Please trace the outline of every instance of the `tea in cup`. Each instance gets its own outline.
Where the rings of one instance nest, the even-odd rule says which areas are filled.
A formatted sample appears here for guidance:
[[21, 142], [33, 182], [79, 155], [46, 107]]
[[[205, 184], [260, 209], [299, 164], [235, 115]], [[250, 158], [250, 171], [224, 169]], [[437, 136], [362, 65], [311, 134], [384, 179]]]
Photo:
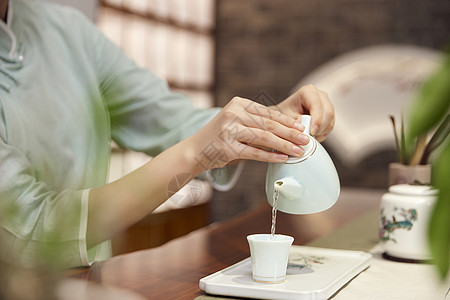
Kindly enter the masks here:
[[247, 236], [250, 249], [252, 266], [252, 277], [255, 282], [266, 283], [280, 283], [285, 281], [290, 248], [294, 240], [294, 238], [290, 236], [278, 234], [255, 234]]

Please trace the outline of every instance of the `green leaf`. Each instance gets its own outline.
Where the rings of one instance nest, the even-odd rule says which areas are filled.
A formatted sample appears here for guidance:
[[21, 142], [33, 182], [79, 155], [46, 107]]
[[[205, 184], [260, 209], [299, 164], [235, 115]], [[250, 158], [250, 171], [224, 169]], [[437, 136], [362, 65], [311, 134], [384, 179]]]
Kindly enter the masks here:
[[444, 120], [435, 132], [429, 142], [425, 150], [421, 160], [420, 164], [427, 164], [428, 162], [428, 158], [431, 153], [432, 152], [444, 142], [450, 134], [450, 114], [448, 114], [445, 118]]
[[428, 233], [430, 249], [433, 258], [433, 262], [437, 267], [441, 278], [444, 279], [449, 271], [450, 261], [450, 185], [448, 181], [450, 177], [450, 142], [448, 142], [436, 161], [433, 167], [432, 181], [434, 186], [439, 189], [438, 199], [432, 213]]
[[414, 105], [411, 112], [409, 126], [409, 131], [407, 136], [408, 142], [411, 145], [416, 137], [425, 133], [437, 125], [448, 112], [450, 107], [450, 55], [447, 54], [442, 64], [429, 78], [422, 86], [414, 102]]

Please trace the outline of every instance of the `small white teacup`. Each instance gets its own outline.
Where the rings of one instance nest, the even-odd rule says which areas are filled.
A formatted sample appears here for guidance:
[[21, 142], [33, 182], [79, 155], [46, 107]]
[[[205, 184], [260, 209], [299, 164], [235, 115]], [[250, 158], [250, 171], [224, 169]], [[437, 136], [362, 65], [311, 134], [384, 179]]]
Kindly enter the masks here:
[[252, 266], [252, 276], [254, 281], [264, 283], [280, 283], [285, 281], [290, 247], [295, 239], [290, 236], [277, 234], [273, 235], [269, 234], [255, 234], [247, 236], [250, 249]]

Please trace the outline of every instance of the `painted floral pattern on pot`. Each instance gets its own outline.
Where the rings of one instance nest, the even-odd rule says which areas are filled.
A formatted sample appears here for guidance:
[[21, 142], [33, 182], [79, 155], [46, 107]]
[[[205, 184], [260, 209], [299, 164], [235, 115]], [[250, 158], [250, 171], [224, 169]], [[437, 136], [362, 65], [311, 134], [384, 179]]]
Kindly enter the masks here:
[[402, 208], [394, 207], [395, 214], [390, 217], [390, 218], [385, 215], [383, 209], [382, 209], [380, 214], [381, 218], [381, 224], [379, 232], [380, 239], [384, 242], [389, 241], [398, 242], [390, 235], [396, 230], [412, 230], [413, 224], [417, 219], [418, 215], [416, 209], [406, 209]]

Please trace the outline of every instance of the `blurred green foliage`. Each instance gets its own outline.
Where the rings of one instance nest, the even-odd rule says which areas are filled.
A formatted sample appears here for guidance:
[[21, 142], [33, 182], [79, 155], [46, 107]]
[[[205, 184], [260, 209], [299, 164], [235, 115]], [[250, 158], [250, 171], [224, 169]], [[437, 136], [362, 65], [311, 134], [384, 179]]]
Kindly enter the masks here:
[[[432, 174], [432, 185], [439, 190], [437, 202], [432, 214], [428, 234], [430, 247], [434, 263], [437, 267], [441, 278], [445, 278], [449, 272], [450, 260], [450, 184], [449, 180], [450, 176], [450, 145], [448, 137], [448, 128], [449, 124], [445, 124], [439, 128], [443, 128], [447, 133], [442, 140], [441, 145], [436, 157], [433, 161]], [[447, 52], [440, 67], [428, 78], [419, 91], [413, 105], [409, 121], [409, 130], [406, 139], [410, 148], [419, 137], [431, 131], [442, 122], [448, 123], [450, 104], [450, 53]]]

